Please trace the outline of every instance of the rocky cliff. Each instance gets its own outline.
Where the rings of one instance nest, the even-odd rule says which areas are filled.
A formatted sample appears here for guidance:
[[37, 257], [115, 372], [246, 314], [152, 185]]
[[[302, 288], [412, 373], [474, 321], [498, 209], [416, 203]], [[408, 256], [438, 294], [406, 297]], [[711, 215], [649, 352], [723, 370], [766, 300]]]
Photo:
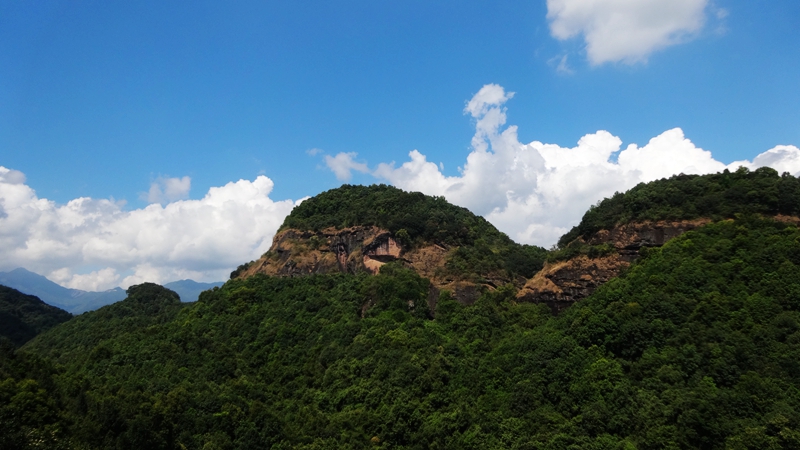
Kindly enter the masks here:
[[[491, 280], [475, 281], [455, 276], [445, 268], [448, 257], [454, 249], [433, 243], [412, 246], [404, 245], [387, 230], [373, 226], [354, 226], [341, 229], [332, 227], [317, 231], [286, 229], [275, 235], [271, 249], [261, 257], [236, 274], [236, 278], [246, 278], [259, 273], [271, 276], [301, 276], [313, 274], [366, 272], [376, 275], [384, 264], [395, 261], [413, 269], [421, 276], [429, 279], [432, 285], [429, 306], [434, 308], [440, 290], [449, 289], [458, 301], [469, 304], [476, 300], [483, 285], [490, 289], [495, 287]], [[524, 278], [518, 285], [524, 284]]]
[[518, 301], [523, 301], [547, 304], [554, 312], [558, 312], [589, 295], [602, 284], [615, 277], [637, 257], [642, 247], [659, 247], [671, 239], [712, 221], [708, 219], [694, 219], [696, 220], [643, 222], [620, 225], [609, 230], [600, 230], [587, 239], [579, 238], [570, 245], [598, 246], [606, 244], [612, 248], [610, 252], [593, 258], [583, 253], [565, 260], [547, 262], [541, 271], [532, 277], [517, 294]]

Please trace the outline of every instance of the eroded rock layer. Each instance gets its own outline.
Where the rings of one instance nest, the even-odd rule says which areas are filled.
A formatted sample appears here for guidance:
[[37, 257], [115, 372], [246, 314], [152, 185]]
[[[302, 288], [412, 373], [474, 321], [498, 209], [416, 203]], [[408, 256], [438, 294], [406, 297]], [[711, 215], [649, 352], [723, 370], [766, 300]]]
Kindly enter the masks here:
[[583, 255], [563, 261], [546, 263], [542, 270], [532, 277], [517, 294], [517, 300], [547, 304], [556, 314], [572, 304], [588, 296], [604, 283], [615, 277], [637, 257], [642, 247], [660, 247], [671, 239], [698, 227], [709, 223], [711, 219], [698, 219], [687, 221], [666, 221], [631, 223], [618, 226], [610, 230], [601, 230], [583, 242], [590, 245], [610, 244], [614, 250], [610, 255], [593, 258]]
[[293, 229], [285, 230], [275, 235], [272, 246], [268, 252], [239, 274], [239, 278], [246, 278], [260, 272], [272, 276], [297, 276], [322, 273], [344, 272], [355, 273], [362, 271], [377, 273], [381, 265], [401, 258], [404, 249], [391, 235], [388, 231], [375, 227], [358, 226], [342, 229], [331, 228], [320, 231], [301, 231]]
[[449, 249], [437, 244], [422, 245], [411, 248], [405, 247], [386, 230], [372, 226], [356, 226], [343, 229], [330, 228], [319, 231], [303, 231], [292, 229], [282, 231], [275, 236], [270, 250], [239, 273], [237, 278], [246, 278], [260, 273], [272, 276], [298, 276], [339, 272], [352, 273], [366, 272], [377, 275], [381, 266], [389, 262], [397, 261], [414, 270], [421, 276], [429, 279], [433, 286], [428, 300], [429, 306], [434, 310], [440, 290], [450, 290], [458, 301], [465, 304], [472, 304], [480, 296], [481, 284], [452, 277], [445, 269]]

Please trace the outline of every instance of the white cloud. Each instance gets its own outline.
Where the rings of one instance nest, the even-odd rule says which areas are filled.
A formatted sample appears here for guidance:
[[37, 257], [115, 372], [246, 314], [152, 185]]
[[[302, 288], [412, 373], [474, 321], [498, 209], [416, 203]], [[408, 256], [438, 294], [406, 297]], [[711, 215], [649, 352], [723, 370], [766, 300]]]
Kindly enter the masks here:
[[[119, 286], [120, 276], [115, 269], [110, 267], [91, 272], [87, 274], [74, 274], [66, 280], [64, 285], [69, 288], [85, 290], [86, 291], [100, 291], [108, 289], [111, 286]], [[63, 274], [69, 276], [69, 268]]]
[[353, 170], [363, 173], [369, 172], [368, 166], [364, 163], [358, 163], [353, 159], [358, 155], [354, 152], [346, 153], [342, 152], [333, 157], [325, 155], [324, 159], [328, 168], [332, 170], [339, 181], [348, 181], [351, 179]]
[[[104, 199], [78, 198], [63, 205], [38, 197], [32, 188], [24, 184], [24, 175], [0, 166], [0, 243], [0, 271], [23, 267], [46, 276], [66, 286], [88, 290], [99, 290], [146, 281], [166, 282], [187, 278], [203, 281], [217, 281], [226, 279], [229, 272], [239, 264], [257, 258], [270, 247], [273, 234], [296, 203], [290, 200], [273, 201], [269, 196], [274, 184], [268, 177], [260, 176], [253, 181], [241, 180], [220, 187], [212, 187], [202, 199], [173, 201], [164, 205], [154, 203], [142, 209], [125, 211], [122, 203]], [[161, 180], [163, 198], [185, 197], [189, 187], [189, 177]], [[19, 174], [10, 182], [7, 174], [12, 172]]]
[[750, 164], [746, 161], [742, 161], [740, 165], [744, 165], [751, 169], [766, 166], [772, 167], [781, 173], [786, 172], [796, 175], [800, 173], [800, 149], [792, 145], [779, 145], [769, 150], [760, 154]]
[[549, 62], [551, 65], [555, 65], [556, 72], [562, 75], [572, 75], [576, 72], [568, 65], [568, 56], [569, 55], [565, 54], [560, 57], [556, 57], [552, 58]]
[[26, 180], [25, 176], [22, 172], [15, 170], [10, 169], [0, 166], [0, 183], [15, 184], [24, 184]]
[[188, 198], [191, 185], [191, 179], [187, 176], [180, 178], [174, 178], [160, 177], [152, 183], [148, 192], [145, 197], [148, 202], [165, 204], [174, 201]]
[[778, 146], [759, 155], [752, 161], [738, 161], [727, 165], [714, 159], [710, 152], [697, 147], [677, 128], [665, 131], [641, 147], [631, 144], [622, 150], [622, 139], [602, 130], [583, 136], [573, 148], [535, 141], [528, 144], [519, 143], [516, 126], [505, 127], [506, 115], [503, 105], [512, 96], [496, 85], [486, 85], [467, 105], [464, 111], [476, 119], [476, 131], [472, 141], [473, 148], [458, 176], [445, 176], [438, 165], [416, 150], [409, 152], [410, 160], [400, 165], [381, 163], [370, 173], [403, 189], [444, 196], [450, 201], [485, 217], [497, 227], [519, 242], [549, 246], [578, 222], [590, 206], [618, 191], [623, 192], [642, 182], [647, 182], [681, 173], [698, 174], [719, 172], [727, 168], [734, 170], [740, 165], [753, 169], [764, 165], [800, 175], [800, 149], [793, 146]]
[[[548, 0], [547, 4], [551, 35], [560, 40], [565, 40], [582, 35], [585, 41], [588, 59], [593, 66], [608, 62], [623, 62], [628, 64], [646, 61], [651, 53], [663, 48], [690, 40], [701, 30], [705, 22], [708, 0]], [[725, 17], [718, 9], [715, 13], [720, 20]]]

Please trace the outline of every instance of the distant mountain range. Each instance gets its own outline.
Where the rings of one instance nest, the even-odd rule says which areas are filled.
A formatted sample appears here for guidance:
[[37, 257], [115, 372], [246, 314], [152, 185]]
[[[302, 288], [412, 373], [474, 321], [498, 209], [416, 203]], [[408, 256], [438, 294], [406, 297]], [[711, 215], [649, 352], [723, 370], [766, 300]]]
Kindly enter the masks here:
[[[109, 304], [123, 300], [126, 296], [125, 290], [119, 287], [105, 291], [97, 292], [66, 288], [55, 283], [43, 276], [22, 268], [18, 268], [8, 272], [0, 272], [0, 284], [9, 287], [16, 289], [23, 293], [36, 296], [47, 304], [63, 309], [73, 314], [78, 314], [96, 309]], [[224, 284], [223, 282], [207, 283], [202, 283], [191, 280], [182, 280], [168, 283], [163, 286], [176, 292], [184, 302], [191, 302], [197, 300], [201, 292]]]

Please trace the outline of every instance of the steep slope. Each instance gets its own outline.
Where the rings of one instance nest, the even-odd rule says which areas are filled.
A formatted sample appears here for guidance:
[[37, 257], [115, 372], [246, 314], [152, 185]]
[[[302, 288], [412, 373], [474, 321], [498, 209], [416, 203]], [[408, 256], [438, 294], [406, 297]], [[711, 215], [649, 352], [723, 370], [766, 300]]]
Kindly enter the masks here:
[[616, 276], [638, 257], [640, 250], [660, 246], [675, 237], [716, 220], [732, 218], [742, 214], [755, 214], [773, 217], [778, 220], [797, 223], [800, 212], [800, 180], [788, 174], [779, 175], [774, 169], [764, 167], [752, 172], [742, 168], [735, 172], [726, 171], [709, 175], [680, 175], [637, 186], [625, 193], [618, 193], [594, 206], [584, 215], [580, 223], [560, 239], [558, 250], [550, 254], [544, 268], [525, 284], [518, 294], [519, 300], [546, 304], [557, 312], [588, 296], [599, 286]]
[[407, 192], [386, 185], [358, 186], [345, 185], [310, 198], [298, 205], [285, 220], [267, 253], [258, 260], [241, 266], [231, 274], [232, 278], [246, 278], [259, 273], [274, 276], [293, 276], [330, 273], [377, 273], [380, 267], [388, 262], [396, 261], [430, 280], [435, 291], [430, 298], [436, 299], [438, 290], [447, 289], [454, 293], [458, 300], [468, 304], [476, 300], [482, 287], [494, 289], [508, 282], [520, 286], [541, 267], [546, 253], [543, 248], [517, 244], [482, 218], [465, 209], [449, 204], [442, 198]]
[[48, 305], [35, 296], [27, 295], [15, 289], [0, 285], [0, 336], [9, 339], [14, 345], [19, 346], [41, 333], [72, 318], [71, 314], [58, 308]]

